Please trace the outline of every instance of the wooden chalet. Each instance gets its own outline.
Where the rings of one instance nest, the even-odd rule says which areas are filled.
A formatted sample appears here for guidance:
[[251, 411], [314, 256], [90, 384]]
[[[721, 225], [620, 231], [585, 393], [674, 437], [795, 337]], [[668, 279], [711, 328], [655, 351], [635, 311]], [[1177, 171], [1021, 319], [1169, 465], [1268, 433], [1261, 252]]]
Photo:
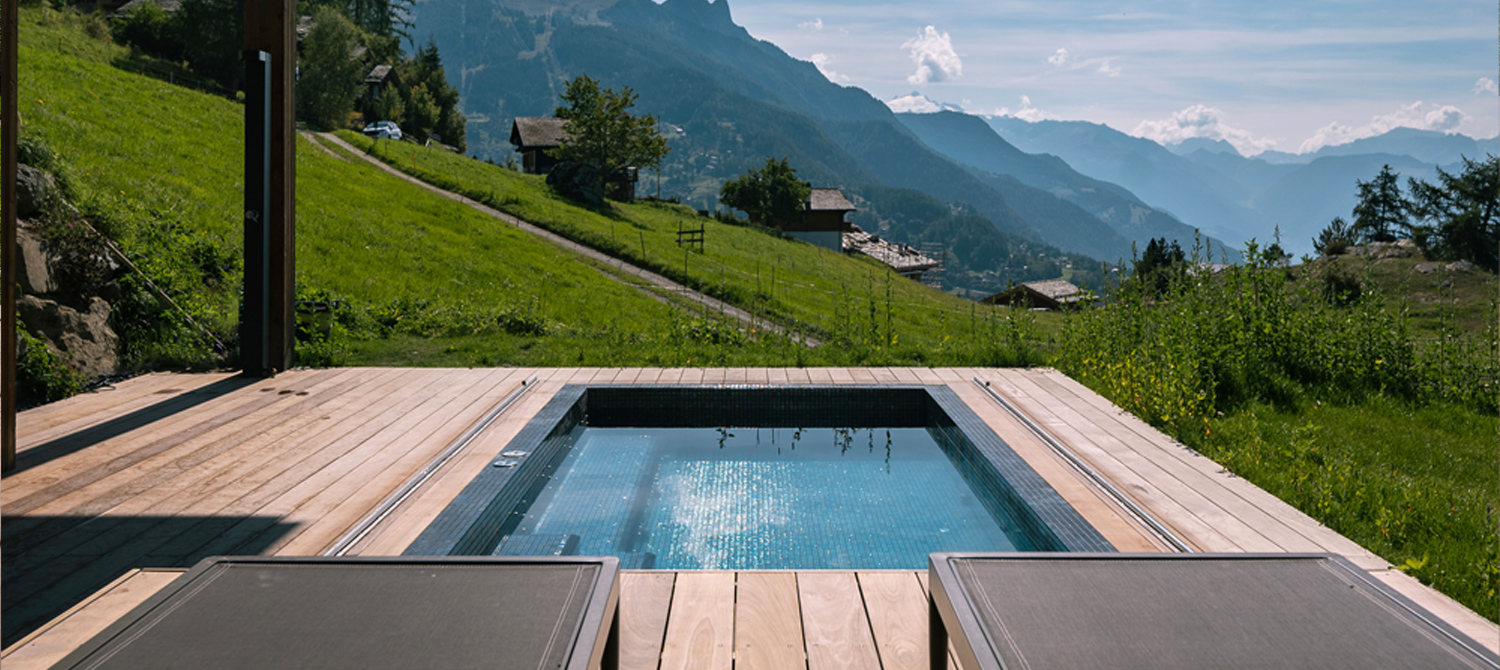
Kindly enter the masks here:
[[[364, 79], [365, 90], [363, 98], [367, 103], [375, 101], [387, 87], [395, 87], [399, 88], [401, 84], [399, 75], [392, 65], [375, 65]], [[373, 121], [383, 120], [385, 119], [369, 119]]]
[[835, 251], [843, 251], [843, 233], [849, 229], [849, 225], [845, 220], [846, 214], [856, 209], [839, 188], [813, 188], [805, 205], [804, 214], [801, 222], [786, 222], [774, 219], [771, 223], [789, 237], [801, 240]]
[[548, 150], [558, 148], [567, 136], [564, 127], [565, 120], [554, 117], [519, 117], [514, 120], [510, 136], [510, 141], [522, 157], [521, 165], [523, 173], [534, 174], [546, 174], [557, 163], [556, 159], [547, 154]]
[[1024, 283], [980, 300], [981, 304], [1019, 306], [1040, 309], [1054, 310], [1085, 305], [1093, 299], [1092, 293], [1085, 291], [1065, 280], [1048, 280]]

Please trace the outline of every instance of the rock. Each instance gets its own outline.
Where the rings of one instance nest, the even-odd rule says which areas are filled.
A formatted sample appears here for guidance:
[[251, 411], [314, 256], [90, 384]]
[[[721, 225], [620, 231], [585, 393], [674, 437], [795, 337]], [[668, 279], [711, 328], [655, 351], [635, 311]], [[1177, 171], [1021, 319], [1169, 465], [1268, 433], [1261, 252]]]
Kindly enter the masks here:
[[17, 302], [20, 321], [32, 335], [43, 339], [59, 353], [69, 368], [88, 379], [95, 379], [114, 373], [118, 365], [118, 338], [108, 324], [112, 309], [108, 302], [98, 297], [90, 299], [87, 310], [80, 311], [51, 300], [32, 295], [24, 295]]
[[1461, 260], [1447, 265], [1446, 264], [1445, 269], [1450, 272], [1468, 272], [1472, 271], [1476, 268], [1475, 264], [1466, 260]]
[[57, 184], [51, 173], [19, 163], [17, 175], [17, 216], [23, 218], [30, 217], [42, 211], [47, 202], [57, 195]]
[[1421, 274], [1430, 274], [1438, 270], [1440, 266], [1434, 263], [1421, 263], [1413, 267], [1414, 271]]
[[601, 170], [587, 165], [565, 161], [554, 166], [546, 177], [546, 183], [559, 193], [569, 198], [593, 205], [604, 205], [603, 174]]
[[44, 250], [42, 240], [25, 226], [18, 226], [16, 256], [18, 281], [22, 294], [35, 295], [43, 295], [56, 292], [59, 288], [52, 276], [47, 256]]

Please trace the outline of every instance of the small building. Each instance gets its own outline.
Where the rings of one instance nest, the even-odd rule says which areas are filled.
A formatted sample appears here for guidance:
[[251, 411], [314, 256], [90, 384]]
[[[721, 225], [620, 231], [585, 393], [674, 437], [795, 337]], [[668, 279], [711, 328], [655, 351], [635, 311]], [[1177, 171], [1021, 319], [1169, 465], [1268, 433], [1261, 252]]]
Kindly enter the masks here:
[[547, 150], [559, 148], [567, 136], [564, 126], [565, 120], [554, 117], [519, 117], [514, 120], [510, 136], [510, 141], [522, 157], [521, 165], [523, 173], [534, 174], [547, 174], [558, 160], [547, 154]]
[[1024, 283], [980, 300], [981, 304], [1019, 306], [1037, 309], [1058, 310], [1086, 305], [1094, 299], [1093, 293], [1085, 291], [1065, 280], [1048, 280]]
[[[364, 80], [365, 90], [363, 98], [366, 103], [374, 102], [387, 87], [395, 87], [399, 89], [401, 85], [400, 78], [395, 68], [390, 65], [376, 65], [367, 75]], [[372, 121], [386, 120], [388, 119], [368, 119]]]
[[879, 235], [866, 232], [856, 225], [851, 224], [848, 231], [842, 234], [844, 250], [869, 256], [885, 264], [902, 276], [921, 282], [925, 273], [941, 266], [940, 261], [907, 245], [896, 243], [881, 239]]
[[814, 188], [810, 193], [801, 222], [772, 221], [774, 225], [788, 237], [801, 240], [835, 251], [843, 251], [843, 233], [850, 229], [845, 216], [856, 209], [840, 189]]

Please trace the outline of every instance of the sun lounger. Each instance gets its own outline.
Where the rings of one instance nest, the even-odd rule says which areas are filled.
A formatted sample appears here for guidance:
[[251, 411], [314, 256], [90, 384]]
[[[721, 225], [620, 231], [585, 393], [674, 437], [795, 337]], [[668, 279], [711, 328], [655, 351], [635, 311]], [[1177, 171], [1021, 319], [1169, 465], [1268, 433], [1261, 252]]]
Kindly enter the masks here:
[[240, 668], [557, 668], [573, 670], [614, 666], [617, 655], [618, 560], [614, 558], [564, 557], [319, 558], [217, 557], [205, 560], [56, 665], [61, 668], [181, 668], [230, 670]]
[[1194, 554], [1012, 554], [935, 553], [929, 559], [932, 668], [944, 668], [949, 635], [959, 662], [966, 670], [1025, 668], [1029, 670], [1111, 668], [1117, 670], [1195, 668], [1348, 668], [1479, 669], [1500, 667], [1497, 656], [1342, 558], [1334, 555]]

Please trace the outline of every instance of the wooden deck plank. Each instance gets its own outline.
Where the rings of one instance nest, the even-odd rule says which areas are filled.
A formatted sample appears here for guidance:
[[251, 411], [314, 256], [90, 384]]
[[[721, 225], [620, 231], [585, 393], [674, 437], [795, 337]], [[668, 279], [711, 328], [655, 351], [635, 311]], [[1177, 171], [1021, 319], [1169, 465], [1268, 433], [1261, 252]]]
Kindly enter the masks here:
[[684, 372], [683, 368], [667, 368], [662, 370], [657, 378], [656, 383], [661, 384], [676, 384], [680, 383]]
[[828, 385], [834, 383], [834, 378], [830, 368], [817, 367], [819, 368], [806, 368], [809, 377], [810, 383], [818, 385]]
[[[118, 575], [116, 566], [123, 564], [183, 566], [208, 553], [256, 553], [261, 547], [244, 544], [267, 531], [287, 531], [279, 520], [256, 514], [263, 498], [271, 497], [302, 480], [295, 473], [305, 460], [282, 456], [282, 461], [230, 481], [228, 485], [210, 488], [202, 499], [183, 496], [142, 510], [133, 505], [124, 505], [112, 515], [72, 528], [65, 536], [38, 547], [30, 547], [22, 561], [42, 564], [30, 570], [14, 570], [20, 561], [7, 566], [6, 579], [16, 576], [21, 582], [7, 585], [11, 598], [3, 616], [19, 625], [53, 609], [58, 599], [89, 593]], [[378, 432], [380, 424], [371, 422], [366, 415], [354, 414], [345, 432], [341, 429], [331, 442], [347, 439], [350, 434]], [[397, 385], [384, 401], [420, 391], [421, 387]], [[274, 446], [273, 454], [303, 445], [284, 441]], [[361, 409], [379, 415], [385, 404], [377, 401]], [[422, 372], [435, 381], [441, 379], [441, 373]], [[336, 459], [340, 452], [324, 455], [327, 460]], [[236, 530], [251, 536], [242, 538], [233, 535]]]
[[809, 670], [879, 670], [880, 662], [854, 574], [845, 572], [797, 572], [797, 578], [799, 595], [802, 609]]
[[[412, 411], [397, 418], [378, 433], [331, 461], [322, 464], [316, 471], [257, 510], [256, 515], [280, 518], [296, 526], [267, 545], [266, 552], [279, 553], [295, 540], [302, 547], [318, 540], [297, 539], [309, 532], [318, 533], [312, 537], [330, 541], [345, 530], [346, 526], [334, 527], [346, 520], [351, 525], [364, 511], [339, 515], [332, 523], [325, 518], [338, 503], [363, 490], [369, 492], [383, 485], [387, 491], [395, 488], [405, 477], [385, 475], [395, 463], [405, 463], [414, 471], [420, 464], [410, 465], [424, 456], [428, 457], [460, 435], [467, 425], [453, 419], [466, 410], [474, 412], [474, 419], [484, 410], [474, 410], [472, 397], [464, 397], [483, 377], [484, 371], [465, 370], [444, 376], [443, 384]], [[368, 478], [382, 478], [381, 485], [370, 486]]]
[[1321, 551], [1320, 547], [1236, 496], [1228, 494], [1219, 482], [1175, 459], [1151, 457], [1137, 449], [1138, 441], [1096, 422], [1100, 415], [1095, 411], [1081, 411], [1039, 384], [1030, 376], [1001, 370], [1016, 389], [1033, 399], [1045, 397], [1049, 411], [1074, 427], [1095, 445], [1110, 452], [1117, 462], [1150, 482], [1153, 487], [1178, 501], [1218, 531], [1249, 551]]
[[[7, 477], [7, 485], [1, 495], [8, 510], [25, 511], [85, 484], [118, 471], [178, 444], [194, 435], [223, 425], [265, 406], [285, 401], [286, 395], [279, 393], [228, 393], [206, 399], [192, 407], [192, 411], [178, 411], [122, 432], [103, 435], [87, 430], [62, 437], [18, 455], [18, 468], [29, 472], [27, 477]], [[289, 389], [295, 394], [314, 376], [298, 375]]]
[[322, 553], [340, 536], [376, 507], [392, 491], [398, 488], [472, 426], [520, 384], [513, 371], [486, 371], [468, 386], [455, 392], [454, 399], [378, 450], [370, 449], [368, 457], [357, 459], [357, 466], [350, 469], [284, 517], [293, 522], [306, 521], [303, 532], [269, 545], [268, 550], [279, 554], [298, 555]]
[[[917, 580], [923, 591], [924, 598], [930, 599], [930, 585], [929, 581], [930, 575], [927, 570], [916, 571]], [[959, 670], [963, 667], [958, 663], [956, 651], [950, 638], [948, 646], [947, 661], [946, 666], [948, 670]]]
[[770, 368], [766, 370], [768, 383], [774, 385], [783, 386], [790, 384], [788, 373], [786, 368]]
[[848, 369], [849, 375], [853, 383], [861, 385], [873, 385], [879, 382], [871, 368], [858, 367]]
[[323, 404], [336, 401], [354, 386], [353, 375], [345, 373], [308, 379], [311, 383], [304, 389], [310, 395], [287, 397], [290, 404], [280, 403], [264, 406], [236, 420], [203, 433], [137, 463], [132, 467], [114, 472], [78, 487], [42, 505], [29, 509], [17, 502], [18, 511], [40, 514], [96, 515], [147, 492], [156, 492], [160, 484], [185, 474], [198, 475], [192, 470], [214, 457], [232, 449], [237, 451], [268, 424], [312, 421]]
[[634, 383], [642, 385], [653, 385], [657, 384], [663, 371], [662, 368], [646, 368], [641, 370]]
[[677, 576], [660, 665], [660, 670], [730, 670], [733, 665], [735, 574], [731, 572], [679, 572]]
[[[1089, 426], [1077, 426], [1055, 415], [1042, 403], [1029, 397], [1002, 376], [987, 377], [993, 388], [1008, 398], [1045, 430], [1151, 514], [1198, 550], [1232, 552], [1264, 550], [1275, 551], [1275, 544], [1255, 535], [1253, 530], [1235, 522], [1201, 495], [1167, 481], [1172, 491], [1163, 491], [1155, 480], [1139, 473], [1121, 461], [1106, 445], [1112, 440], [1107, 436], [1100, 436]], [[1101, 440], [1107, 444], [1102, 446], [1095, 440]]]
[[17, 451], [21, 452], [65, 434], [77, 432], [130, 413], [142, 410], [183, 392], [196, 390], [231, 377], [232, 373], [207, 373], [191, 375], [174, 375], [166, 373], [156, 373], [121, 382], [114, 390], [85, 393], [19, 413], [17, 419]]
[[808, 385], [813, 383], [808, 368], [786, 368], [784, 371], [786, 375], [786, 383], [792, 385]]
[[550, 401], [556, 392], [537, 387], [526, 394], [420, 489], [351, 552], [358, 555], [399, 555], [479, 473], [483, 471], [546, 403]]
[[913, 572], [860, 572], [856, 574], [883, 670], [929, 670], [928, 633], [928, 606], [927, 597]]
[[6, 649], [0, 657], [6, 670], [38, 670], [51, 667], [67, 655], [183, 574], [183, 569], [136, 569], [128, 572], [37, 630]]
[[682, 370], [679, 383], [684, 384], [696, 385], [704, 383], [704, 370], [700, 368], [690, 368]]
[[793, 670], [808, 667], [804, 649], [796, 578], [795, 574], [780, 572], [742, 572], [737, 574], [734, 635], [735, 667], [741, 669]]
[[[1291, 536], [1279, 534], [1271, 536], [1288, 551], [1327, 551], [1344, 555], [1367, 569], [1385, 569], [1389, 564], [1371, 552], [1244, 479], [1230, 475], [1215, 462], [1180, 444], [1071, 379], [1052, 369], [1027, 376], [1069, 406], [1077, 408], [1096, 424], [1120, 437], [1122, 441], [1157, 463], [1178, 465], [1173, 472], [1191, 472], [1197, 475], [1179, 477], [1199, 490], [1223, 490], [1227, 509], [1258, 528], [1285, 527]], [[1236, 500], [1248, 507], [1241, 507]]]
[[833, 384], [851, 384], [855, 381], [850, 368], [841, 368], [826, 368]]
[[959, 383], [949, 387], [999, 437], [1118, 550], [1130, 552], [1156, 552], [1169, 548], [1148, 534], [1146, 529], [1111, 499], [1105, 496], [1095, 484], [1088, 480], [972, 383]]
[[621, 591], [619, 603], [620, 638], [619, 663], [620, 670], [656, 670], [660, 661], [676, 575], [672, 572], [626, 572], [621, 574]]

